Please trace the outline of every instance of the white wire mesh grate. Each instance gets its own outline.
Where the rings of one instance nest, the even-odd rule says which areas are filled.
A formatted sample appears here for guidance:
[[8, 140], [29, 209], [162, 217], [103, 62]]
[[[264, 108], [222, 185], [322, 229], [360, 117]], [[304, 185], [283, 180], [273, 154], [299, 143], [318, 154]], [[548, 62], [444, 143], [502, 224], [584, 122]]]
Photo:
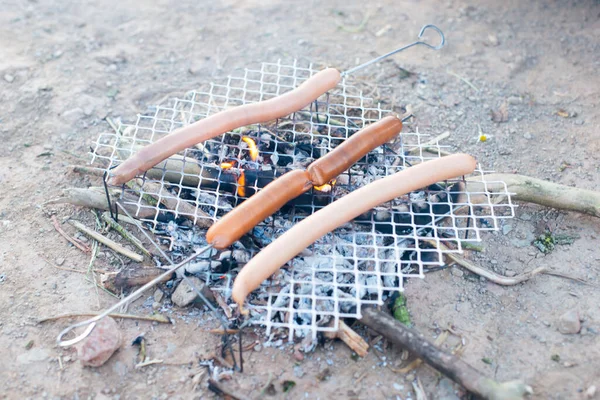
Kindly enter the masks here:
[[[424, 276], [424, 268], [443, 265], [443, 252], [461, 252], [463, 241], [481, 241], [481, 232], [500, 229], [499, 219], [514, 217], [514, 206], [504, 184], [503, 192], [476, 191], [463, 178], [437, 184], [382, 205], [320, 239], [276, 274], [251, 295], [249, 307], [255, 323], [265, 325], [269, 334], [272, 328], [288, 328], [290, 336], [337, 330], [340, 318], [359, 317], [362, 304], [381, 304], [393, 291], [402, 291], [404, 278]], [[205, 228], [269, 182], [290, 170], [301, 168], [330, 151], [355, 132], [392, 112], [343, 80], [336, 88], [298, 112], [267, 124], [240, 128], [210, 140], [156, 166], [123, 190], [122, 203], [135, 208], [140, 219], [167, 245], [175, 258], [182, 257], [194, 246], [204, 245]], [[119, 123], [118, 132], [104, 133], [97, 138], [92, 161], [107, 171], [143, 146], [176, 129], [227, 108], [274, 97], [294, 88], [318, 71], [312, 64], [302, 65], [295, 61], [291, 64], [264, 63], [257, 69], [246, 69], [242, 75], [211, 84], [204, 90], [193, 91], [155, 108], [153, 113], [138, 116], [134, 123]], [[201, 276], [229, 301], [230, 289], [236, 272], [248, 259], [298, 221], [351, 191], [383, 176], [392, 174], [413, 164], [440, 157], [443, 146], [418, 131], [412, 132], [406, 127], [396, 141], [373, 151], [342, 175], [329, 188], [316, 188], [300, 197], [260, 224], [228, 251], [213, 251], [186, 269]], [[252, 159], [246, 139], [251, 138], [258, 148], [258, 158]], [[441, 240], [450, 245], [447, 251], [430, 245]], [[486, 172], [479, 168], [480, 181]], [[168, 208], [159, 204], [170, 202]]]

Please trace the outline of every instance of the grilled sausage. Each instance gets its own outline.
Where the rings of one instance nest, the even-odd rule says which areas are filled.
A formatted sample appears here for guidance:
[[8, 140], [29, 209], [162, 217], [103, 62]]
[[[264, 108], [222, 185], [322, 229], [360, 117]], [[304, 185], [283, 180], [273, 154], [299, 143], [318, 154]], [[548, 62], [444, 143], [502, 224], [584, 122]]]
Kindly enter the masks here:
[[232, 297], [242, 310], [247, 296], [282, 266], [311, 244], [329, 232], [378, 205], [410, 192], [444, 180], [459, 177], [473, 172], [476, 166], [474, 158], [465, 154], [456, 154], [438, 159], [427, 161], [371, 183], [349, 194], [325, 207], [298, 223], [266, 247], [246, 264], [235, 279], [232, 292]]
[[309, 166], [307, 171], [296, 170], [287, 173], [267, 185], [260, 191], [227, 214], [210, 228], [207, 233], [207, 241], [218, 249], [227, 248], [258, 224], [277, 211], [288, 202], [310, 189], [313, 185], [320, 186], [330, 181], [346, 170], [355, 162], [380, 145], [389, 141], [402, 130], [402, 122], [396, 117], [387, 117], [362, 129], [327, 155], [315, 161]]
[[320, 186], [325, 184], [338, 176], [367, 154], [372, 150], [388, 142], [400, 133], [402, 129], [402, 122], [397, 116], [388, 116], [375, 123], [371, 124], [349, 138], [324, 157], [317, 160], [310, 165], [307, 170], [314, 185]]
[[303, 108], [337, 85], [341, 78], [340, 72], [333, 68], [328, 68], [315, 74], [293, 90], [277, 97], [255, 103], [247, 104], [217, 113], [178, 130], [143, 148], [137, 153], [109, 172], [108, 184], [119, 185], [148, 170], [170, 156], [196, 144], [207, 140], [237, 128], [258, 123], [264, 123], [290, 114]]
[[281, 208], [286, 203], [310, 189], [312, 185], [306, 171], [296, 170], [287, 173], [271, 182], [260, 191], [228, 213], [209, 229], [206, 236], [207, 242], [212, 244], [216, 249], [223, 249], [228, 247], [261, 222]]

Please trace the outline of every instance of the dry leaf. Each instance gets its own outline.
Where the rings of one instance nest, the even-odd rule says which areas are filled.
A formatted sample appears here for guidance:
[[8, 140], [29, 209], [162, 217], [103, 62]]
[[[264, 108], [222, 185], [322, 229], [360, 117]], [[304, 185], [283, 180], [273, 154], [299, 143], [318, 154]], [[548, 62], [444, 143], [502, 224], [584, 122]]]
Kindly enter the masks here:
[[556, 115], [557, 115], [563, 118], [569, 118], [571, 116], [569, 112], [563, 109], [558, 109], [560, 110], [556, 111]]

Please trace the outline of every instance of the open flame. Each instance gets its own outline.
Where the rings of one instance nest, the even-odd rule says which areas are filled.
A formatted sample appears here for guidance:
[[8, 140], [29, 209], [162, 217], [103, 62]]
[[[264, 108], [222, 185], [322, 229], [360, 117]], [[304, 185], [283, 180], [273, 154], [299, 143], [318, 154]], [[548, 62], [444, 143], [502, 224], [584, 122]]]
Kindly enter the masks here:
[[246, 179], [244, 171], [242, 170], [237, 180], [238, 187], [237, 188], [237, 192], [238, 196], [245, 197], [246, 195], [245, 188], [246, 183]]
[[248, 146], [249, 151], [252, 162], [257, 160], [259, 153], [258, 148], [255, 141], [251, 138], [247, 136], [243, 136], [242, 139]]
[[220, 165], [221, 169], [227, 170], [233, 168], [235, 164], [235, 161], [232, 161], [228, 162], [222, 162]]
[[314, 189], [321, 192], [327, 193], [331, 191], [336, 182], [336, 179], [334, 179], [328, 183], [318, 186], [313, 186]]

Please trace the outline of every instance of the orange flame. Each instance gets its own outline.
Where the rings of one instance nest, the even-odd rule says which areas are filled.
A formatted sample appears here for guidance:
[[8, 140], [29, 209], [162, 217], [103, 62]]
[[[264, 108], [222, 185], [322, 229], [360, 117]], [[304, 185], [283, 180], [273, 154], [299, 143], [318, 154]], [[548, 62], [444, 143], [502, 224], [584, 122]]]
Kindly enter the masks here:
[[244, 171], [241, 171], [241, 173], [238, 179], [237, 180], [238, 187], [237, 189], [237, 193], [239, 196], [244, 197], [246, 196], [245, 188], [246, 182]]
[[220, 165], [221, 168], [225, 170], [230, 169], [235, 165], [235, 162], [222, 162]]
[[258, 157], [259, 153], [256, 143], [253, 139], [247, 136], [245, 136], [241, 139], [248, 145], [250, 156], [252, 161], [256, 161]]
[[323, 185], [317, 186], [313, 186], [314, 188], [315, 189], [322, 192], [327, 193], [331, 191], [336, 182], [335, 178], [334, 180], [330, 181], [330, 182]]

